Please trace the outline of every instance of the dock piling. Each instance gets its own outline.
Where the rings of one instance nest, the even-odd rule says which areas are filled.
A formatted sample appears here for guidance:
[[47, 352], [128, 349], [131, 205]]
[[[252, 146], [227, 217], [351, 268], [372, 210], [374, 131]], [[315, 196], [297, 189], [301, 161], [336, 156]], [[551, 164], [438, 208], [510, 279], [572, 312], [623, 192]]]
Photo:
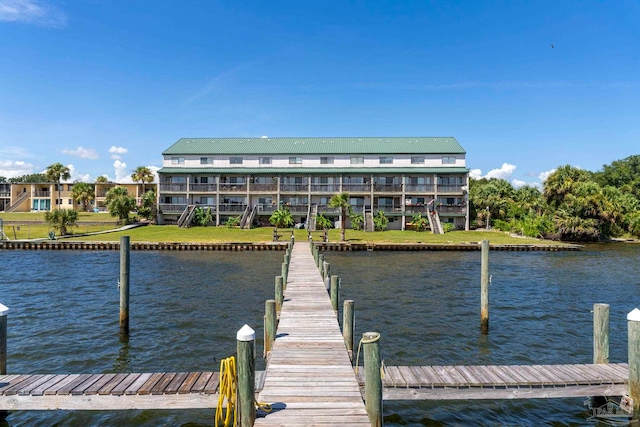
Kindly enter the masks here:
[[6, 375], [7, 349], [7, 317], [9, 310], [7, 307], [0, 303], [0, 375]]
[[256, 410], [254, 402], [255, 397], [255, 361], [254, 356], [255, 346], [255, 332], [252, 328], [245, 324], [237, 333], [237, 386], [238, 390], [237, 397], [237, 416], [236, 425], [240, 427], [253, 427], [256, 415]]
[[481, 330], [483, 334], [487, 334], [489, 330], [489, 284], [490, 280], [489, 271], [489, 240], [483, 240], [481, 243], [481, 317]]
[[343, 336], [345, 343], [347, 349], [351, 358], [353, 358], [354, 332], [355, 319], [354, 314], [354, 300], [345, 300], [343, 304]]
[[276, 304], [275, 300], [270, 299], [266, 301], [265, 306], [265, 323], [264, 327], [265, 332], [264, 349], [264, 357], [266, 358], [268, 354], [271, 350], [276, 335], [277, 325]]
[[284, 289], [286, 289], [287, 284], [288, 268], [287, 264], [286, 263], [282, 263], [281, 270], [281, 274], [283, 282]]
[[330, 277], [330, 297], [332, 306], [337, 316], [339, 305], [339, 294], [340, 280], [338, 276], [334, 275]]
[[362, 342], [364, 355], [365, 381], [365, 405], [372, 427], [381, 427], [383, 424], [382, 411], [382, 390], [380, 350], [379, 346], [380, 334], [376, 332], [367, 332], [363, 334]]
[[283, 277], [281, 276], [276, 276], [275, 281], [275, 293], [276, 309], [277, 311], [281, 311], [284, 298], [284, 288]]
[[594, 304], [593, 309], [593, 364], [604, 364], [609, 363], [609, 316], [610, 308], [608, 304]]
[[120, 316], [119, 320], [120, 330], [120, 334], [129, 335], [129, 292], [130, 270], [130, 236], [122, 236], [120, 239], [120, 278], [119, 282], [120, 294]]

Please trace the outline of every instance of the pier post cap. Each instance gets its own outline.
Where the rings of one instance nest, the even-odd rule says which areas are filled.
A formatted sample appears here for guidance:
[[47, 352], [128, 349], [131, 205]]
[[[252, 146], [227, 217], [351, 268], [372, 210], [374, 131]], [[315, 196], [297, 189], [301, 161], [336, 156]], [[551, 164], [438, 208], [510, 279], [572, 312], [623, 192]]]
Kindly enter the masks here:
[[376, 340], [380, 339], [380, 333], [378, 332], [366, 332], [364, 333], [363, 334], [363, 340], [373, 342], [378, 341]]
[[6, 316], [8, 314], [9, 310], [9, 308], [4, 305], [0, 303], [0, 317], [2, 316]]
[[640, 311], [638, 308], [634, 308], [631, 312], [628, 313], [627, 318], [628, 321], [635, 321], [640, 322]]
[[237, 332], [237, 341], [247, 342], [250, 341], [254, 341], [255, 339], [255, 332], [251, 327], [246, 324]]

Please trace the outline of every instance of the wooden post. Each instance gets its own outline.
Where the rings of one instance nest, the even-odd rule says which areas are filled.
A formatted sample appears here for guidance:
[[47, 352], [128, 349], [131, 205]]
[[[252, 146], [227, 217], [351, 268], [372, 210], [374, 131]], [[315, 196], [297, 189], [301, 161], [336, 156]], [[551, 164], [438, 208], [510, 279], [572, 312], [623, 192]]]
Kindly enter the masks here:
[[6, 375], [7, 349], [7, 317], [9, 310], [7, 307], [0, 303], [0, 375]]
[[129, 334], [129, 291], [130, 269], [130, 236], [121, 236], [120, 241], [120, 278], [119, 282], [120, 292], [120, 334]]
[[283, 281], [283, 285], [286, 290], [288, 275], [288, 268], [286, 264], [287, 263], [282, 263], [281, 270], [281, 274]]
[[284, 262], [287, 266], [287, 268], [289, 267], [290, 263], [290, 256], [288, 252], [286, 252], [284, 258]]
[[593, 311], [593, 364], [604, 364], [609, 363], [609, 304], [594, 304]]
[[354, 300], [345, 300], [343, 304], [343, 336], [345, 343], [347, 349], [352, 359], [353, 357], [354, 335], [354, 324], [355, 326], [354, 317]]
[[380, 427], [383, 425], [382, 414], [382, 392], [381, 369], [381, 362], [379, 344], [380, 334], [376, 332], [368, 332], [363, 334], [363, 341], [362, 341], [364, 356], [365, 380], [365, 404], [369, 419], [372, 427]]
[[281, 311], [284, 298], [283, 292], [284, 290], [283, 276], [276, 276], [275, 281], [275, 293], [276, 309], [277, 311]]
[[271, 349], [276, 336], [277, 325], [276, 304], [276, 300], [267, 300], [265, 304], [265, 329], [264, 352], [264, 357], [266, 358]]
[[322, 270], [324, 261], [324, 254], [320, 252], [318, 256], [317, 267], [320, 271], [322, 274]]
[[254, 402], [255, 398], [255, 363], [254, 356], [255, 332], [252, 328], [245, 324], [237, 333], [237, 390], [237, 412], [238, 418], [235, 425], [241, 427], [253, 427], [256, 415], [256, 410]]
[[636, 308], [627, 314], [628, 326], [628, 363], [629, 367], [628, 390], [628, 396], [632, 399], [633, 419], [640, 417], [640, 310]]
[[337, 315], [338, 311], [339, 297], [339, 292], [340, 280], [338, 276], [334, 275], [330, 279], [330, 297], [332, 306]]
[[484, 239], [481, 243], [481, 330], [485, 335], [489, 330], [489, 282], [490, 278], [489, 273], [489, 241]]
[[330, 285], [330, 263], [323, 261], [321, 273], [321, 275], [325, 284], [327, 291], [329, 291]]

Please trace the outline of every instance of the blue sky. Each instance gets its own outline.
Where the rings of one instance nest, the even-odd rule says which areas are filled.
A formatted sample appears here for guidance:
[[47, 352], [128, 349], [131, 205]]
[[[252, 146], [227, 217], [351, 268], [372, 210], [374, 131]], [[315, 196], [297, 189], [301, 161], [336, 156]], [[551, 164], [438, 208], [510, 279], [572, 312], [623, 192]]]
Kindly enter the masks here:
[[499, 176], [517, 184], [540, 182], [549, 171], [564, 163], [595, 171], [615, 160], [640, 153], [640, 1], [388, 1], [216, 1], [0, 0], [0, 176], [11, 177], [43, 171], [50, 163], [60, 162], [71, 167], [74, 179], [92, 181], [100, 174], [124, 183], [137, 166], [161, 167], [161, 152], [182, 137], [337, 136], [455, 136], [467, 152], [467, 164], [475, 176]]

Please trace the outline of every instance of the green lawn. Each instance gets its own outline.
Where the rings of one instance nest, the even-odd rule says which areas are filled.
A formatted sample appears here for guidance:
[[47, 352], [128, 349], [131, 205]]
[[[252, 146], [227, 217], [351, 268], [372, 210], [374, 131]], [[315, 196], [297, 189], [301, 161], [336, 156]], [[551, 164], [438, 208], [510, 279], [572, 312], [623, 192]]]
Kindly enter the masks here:
[[[159, 226], [155, 225], [150, 225], [129, 230], [91, 236], [71, 238], [74, 240], [105, 241], [119, 241], [120, 237], [124, 235], [130, 236], [131, 241], [148, 242], [267, 242], [272, 241], [273, 229], [269, 227], [257, 228], [249, 230], [233, 229], [222, 227], [200, 227], [182, 228], [172, 225]], [[366, 232], [360, 231], [346, 230], [346, 240], [352, 242], [429, 243], [459, 243], [478, 242], [486, 238], [496, 244], [560, 244], [562, 243], [536, 239], [511, 237], [507, 234], [496, 231], [456, 231], [441, 235], [434, 235], [428, 232], [402, 231]], [[340, 230], [329, 230], [329, 241], [334, 242], [339, 241]], [[307, 230], [295, 230], [296, 240], [302, 241], [307, 239]], [[279, 229], [278, 233], [282, 235], [281, 240], [287, 240], [291, 234], [292, 229]], [[314, 232], [314, 240], [321, 241], [321, 232]]]
[[[149, 225], [125, 231], [71, 238], [73, 240], [104, 241], [119, 241], [121, 235], [129, 235], [132, 241], [157, 242], [272, 242], [273, 228], [269, 227], [257, 228], [249, 230], [231, 229], [224, 227], [201, 227], [181, 228], [171, 225]], [[348, 242], [399, 243], [459, 243], [478, 242], [486, 238], [496, 244], [560, 244], [562, 243], [537, 239], [512, 237], [499, 231], [456, 231], [441, 235], [434, 235], [428, 232], [402, 231], [392, 230], [381, 232], [369, 232], [346, 230], [346, 238]], [[28, 239], [47, 238], [50, 227], [44, 223], [44, 213], [1, 213], [0, 220], [21, 222], [21, 224], [5, 224], [4, 232], [11, 239]], [[78, 225], [72, 228], [73, 233], [90, 233], [118, 228], [115, 218], [106, 213], [81, 212], [79, 216]], [[340, 230], [329, 230], [329, 239], [332, 243], [340, 240]], [[307, 230], [295, 230], [295, 236], [298, 241], [307, 239]], [[291, 234], [292, 229], [280, 229], [279, 233], [285, 241]], [[314, 240], [321, 240], [321, 232], [314, 232]]]

